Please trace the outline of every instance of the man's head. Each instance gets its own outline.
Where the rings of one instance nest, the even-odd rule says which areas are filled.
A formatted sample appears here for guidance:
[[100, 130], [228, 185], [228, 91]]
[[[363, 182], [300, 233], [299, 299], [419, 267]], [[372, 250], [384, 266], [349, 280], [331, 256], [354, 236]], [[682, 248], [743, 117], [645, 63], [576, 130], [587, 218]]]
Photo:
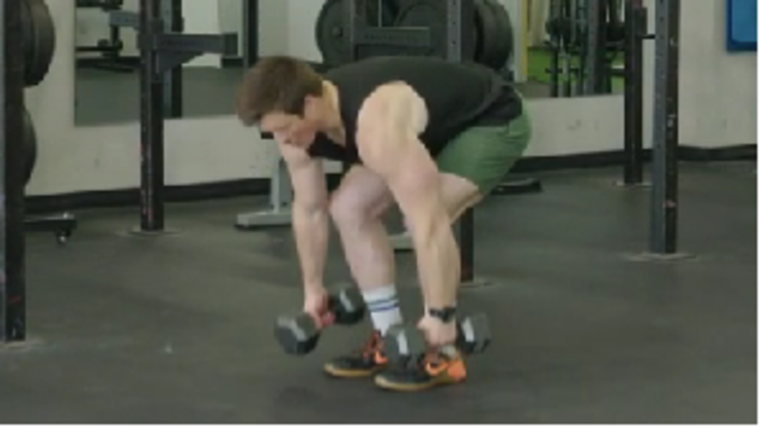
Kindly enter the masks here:
[[305, 61], [283, 56], [273, 56], [261, 60], [252, 68], [245, 75], [237, 97], [237, 115], [245, 126], [260, 125], [262, 131], [273, 133], [276, 139], [284, 143], [306, 148], [312, 143], [317, 132], [321, 131], [327, 120], [326, 115], [330, 114], [330, 103], [325, 95], [325, 85], [322, 77], [317, 73]]

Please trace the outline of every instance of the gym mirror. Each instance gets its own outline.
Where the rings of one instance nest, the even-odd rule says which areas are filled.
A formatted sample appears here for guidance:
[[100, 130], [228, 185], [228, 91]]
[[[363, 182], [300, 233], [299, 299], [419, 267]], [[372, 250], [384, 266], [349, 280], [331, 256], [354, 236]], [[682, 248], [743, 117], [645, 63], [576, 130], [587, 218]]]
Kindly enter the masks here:
[[[517, 49], [524, 55], [516, 55], [517, 67], [516, 80], [524, 95], [531, 98], [593, 96], [616, 94], [622, 96], [624, 89], [624, 62], [625, 54], [624, 9], [622, 0], [527, 0], [518, 2], [526, 8], [522, 23], [523, 28]], [[598, 30], [594, 39], [594, 32], [590, 32], [592, 25]], [[595, 10], [598, 18], [593, 20]], [[594, 44], [599, 45], [597, 49], [592, 48]]]
[[[473, 0], [475, 15], [474, 20], [476, 35], [475, 60], [499, 71], [514, 82], [526, 98], [550, 98], [618, 94], [623, 94], [624, 31], [622, 0]], [[352, 0], [371, 2], [380, 6], [375, 8], [379, 21], [392, 26], [427, 27], [436, 35], [445, 30], [446, 22], [440, 0]], [[323, 0], [323, 6], [316, 23], [317, 45], [326, 64], [338, 64], [346, 60], [342, 27], [341, 5], [344, 0]], [[434, 50], [444, 48], [433, 39]]]
[[[75, 121], [78, 126], [87, 126], [139, 121], [139, 53], [136, 48], [137, 32], [134, 28], [110, 25], [110, 18], [122, 12], [138, 12], [139, 0], [76, 0], [76, 20]], [[216, 54], [201, 55], [179, 67], [176, 72], [166, 73], [172, 76], [179, 76], [178, 85], [166, 85], [171, 89], [180, 88], [173, 93], [169, 89], [165, 93], [166, 119], [234, 114], [234, 93], [243, 71], [244, 37], [244, 0], [162, 0], [167, 20], [175, 28], [184, 23], [184, 34], [206, 34], [237, 33], [239, 42], [237, 55], [226, 57]]]

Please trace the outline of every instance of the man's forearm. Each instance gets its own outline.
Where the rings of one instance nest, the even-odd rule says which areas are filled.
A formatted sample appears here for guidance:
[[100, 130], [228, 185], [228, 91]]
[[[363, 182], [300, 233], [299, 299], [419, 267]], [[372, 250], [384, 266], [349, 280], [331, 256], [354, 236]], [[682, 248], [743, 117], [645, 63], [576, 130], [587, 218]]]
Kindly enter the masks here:
[[449, 221], [444, 217], [440, 219], [433, 219], [429, 225], [413, 226], [413, 233], [418, 269], [426, 307], [431, 308], [441, 308], [456, 305], [457, 294], [460, 277], [460, 261], [458, 249]]
[[293, 227], [305, 289], [323, 288], [323, 278], [328, 238], [328, 213], [323, 210], [313, 210], [299, 206], [297, 202], [293, 204]]

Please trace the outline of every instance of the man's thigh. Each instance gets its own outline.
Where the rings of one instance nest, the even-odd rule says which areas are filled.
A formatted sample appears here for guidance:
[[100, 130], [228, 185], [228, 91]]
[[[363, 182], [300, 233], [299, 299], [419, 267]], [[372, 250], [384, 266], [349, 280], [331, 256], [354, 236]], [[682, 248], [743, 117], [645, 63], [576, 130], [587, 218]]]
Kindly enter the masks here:
[[477, 127], [466, 130], [448, 144], [436, 159], [442, 178], [442, 191], [445, 200], [457, 216], [467, 208], [489, 194], [497, 186], [501, 183], [506, 175], [525, 151], [531, 136], [530, 121], [524, 112], [522, 115], [505, 126]]

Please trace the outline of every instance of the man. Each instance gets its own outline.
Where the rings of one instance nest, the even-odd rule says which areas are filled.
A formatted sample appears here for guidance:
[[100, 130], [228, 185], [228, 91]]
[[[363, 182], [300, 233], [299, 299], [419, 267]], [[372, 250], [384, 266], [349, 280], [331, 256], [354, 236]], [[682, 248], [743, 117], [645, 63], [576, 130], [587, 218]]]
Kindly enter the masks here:
[[[518, 93], [494, 71], [480, 65], [451, 63], [440, 59], [421, 57], [381, 57], [355, 62], [334, 69], [321, 76], [302, 60], [280, 56], [263, 59], [246, 73], [237, 98], [237, 114], [246, 126], [258, 125], [274, 135], [290, 173], [294, 189], [293, 226], [305, 291], [304, 308], [322, 328], [333, 322], [326, 313], [326, 294], [323, 283], [329, 216], [336, 224], [352, 274], [364, 296], [375, 329], [367, 343], [354, 353], [334, 359], [324, 369], [337, 378], [375, 376], [375, 383], [384, 388], [409, 391], [462, 382], [466, 375], [464, 362], [453, 344], [456, 336], [455, 312], [460, 271], [458, 250], [451, 225], [465, 211], [491, 192], [526, 148], [530, 134], [530, 124]], [[430, 346], [430, 354], [415, 367], [386, 369], [387, 361], [382, 352], [381, 338], [391, 326], [402, 323], [395, 285], [393, 251], [380, 217], [394, 202], [398, 204], [412, 236], [426, 312], [418, 324]], [[323, 158], [342, 161], [350, 167], [334, 193], [329, 197], [321, 164]]]

